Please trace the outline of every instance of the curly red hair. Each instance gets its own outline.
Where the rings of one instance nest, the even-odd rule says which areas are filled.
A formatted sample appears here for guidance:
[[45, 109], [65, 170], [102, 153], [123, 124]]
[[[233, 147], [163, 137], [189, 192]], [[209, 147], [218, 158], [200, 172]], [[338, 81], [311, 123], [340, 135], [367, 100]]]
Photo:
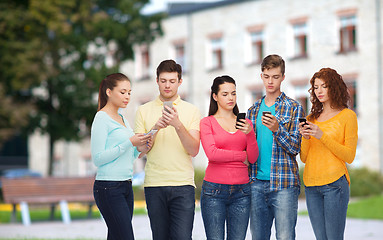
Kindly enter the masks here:
[[310, 95], [310, 100], [312, 104], [310, 115], [308, 118], [311, 121], [318, 118], [322, 112], [323, 108], [322, 104], [316, 96], [314, 92], [314, 87], [315, 79], [319, 78], [325, 83], [328, 89], [328, 94], [330, 102], [332, 108], [341, 110], [348, 107], [348, 103], [350, 102], [350, 97], [349, 92], [345, 83], [343, 80], [341, 75], [336, 72], [336, 70], [329, 68], [323, 68], [314, 74], [310, 81], [311, 87], [308, 91], [309, 91]]

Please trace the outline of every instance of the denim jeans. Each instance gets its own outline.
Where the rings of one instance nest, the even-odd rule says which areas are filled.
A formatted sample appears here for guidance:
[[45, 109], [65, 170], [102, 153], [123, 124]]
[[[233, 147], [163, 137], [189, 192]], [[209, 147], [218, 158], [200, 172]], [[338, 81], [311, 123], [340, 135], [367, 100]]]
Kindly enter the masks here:
[[298, 200], [300, 189], [297, 187], [289, 188], [277, 191], [270, 191], [270, 182], [256, 179], [250, 182], [251, 190], [251, 203], [250, 226], [253, 240], [261, 240], [270, 239], [273, 221], [275, 218], [276, 239], [281, 240], [288, 240], [295, 239], [295, 228], [297, 220]]
[[152, 187], [145, 187], [145, 196], [150, 223], [152, 231], [152, 239], [155, 240], [192, 240], [192, 232], [194, 220], [195, 206], [195, 190], [193, 186], [187, 185], [185, 186], [174, 186]]
[[230, 240], [245, 240], [249, 219], [251, 199], [250, 196], [251, 192], [249, 184], [232, 185], [212, 183], [213, 182], [203, 181], [201, 197], [201, 209], [207, 240], [223, 240], [225, 235], [225, 223], [226, 221], [227, 239]]
[[105, 221], [108, 228], [108, 233], [107, 240], [119, 240], [123, 239], [132, 240], [134, 239], [132, 223], [133, 209], [134, 201], [133, 197], [132, 182], [130, 181], [105, 181], [95, 180], [93, 190], [95, 201]]
[[317, 240], [340, 240], [344, 238], [344, 233], [346, 221], [346, 217], [349, 199], [349, 185], [345, 176], [343, 176], [334, 182], [326, 185], [321, 186], [305, 187], [306, 201], [310, 220]]

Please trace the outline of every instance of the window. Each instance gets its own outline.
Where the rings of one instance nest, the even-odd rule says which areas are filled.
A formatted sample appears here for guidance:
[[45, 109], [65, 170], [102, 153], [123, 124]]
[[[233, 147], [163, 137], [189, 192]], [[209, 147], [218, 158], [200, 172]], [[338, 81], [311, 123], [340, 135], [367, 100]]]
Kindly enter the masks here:
[[135, 49], [135, 60], [136, 58], [135, 65], [136, 79], [140, 80], [144, 80], [149, 78], [150, 76], [150, 54], [148, 46], [144, 45], [140, 45], [142, 46], [136, 46]]
[[263, 32], [261, 31], [255, 31], [257, 32], [252, 32], [250, 33], [251, 41], [251, 63], [260, 63], [262, 60], [264, 55], [263, 52]]
[[141, 78], [149, 78], [149, 74], [150, 70], [149, 68], [150, 64], [150, 59], [149, 52], [148, 48], [144, 48], [141, 53], [141, 67], [142, 71], [141, 74]]
[[310, 95], [308, 91], [310, 88], [309, 80], [307, 79], [299, 79], [297, 80], [292, 80], [292, 84], [294, 88], [294, 93], [295, 99], [297, 99], [300, 103], [306, 115], [308, 115], [310, 112], [311, 108]]
[[309, 97], [308, 95], [306, 96], [299, 96], [297, 99], [302, 106], [303, 109], [306, 115], [307, 116], [310, 112], [311, 109], [309, 109], [310, 104], [309, 103]]
[[307, 28], [306, 23], [298, 23], [293, 25], [294, 41], [294, 58], [306, 58], [307, 56]]
[[185, 48], [185, 44], [183, 43], [178, 43], [174, 45], [175, 55], [175, 61], [182, 66], [183, 71], [186, 71], [186, 63]]
[[223, 69], [223, 42], [221, 37], [219, 38], [214, 38], [210, 39], [211, 55], [211, 70]]
[[259, 100], [263, 97], [263, 93], [262, 89], [252, 89], [251, 91], [252, 103], [254, 103]]
[[340, 19], [340, 53], [350, 52], [351, 51], [355, 51], [356, 49], [356, 19], [355, 15], [351, 15], [353, 16], [341, 16]]
[[346, 74], [342, 74], [342, 77], [348, 89], [348, 90], [350, 97], [350, 101], [348, 104], [349, 108], [355, 112], [356, 113], [358, 113], [358, 103], [357, 105], [358, 100], [357, 95], [358, 95], [357, 88], [357, 84], [358, 74], [356, 73], [348, 73]]
[[350, 95], [350, 99], [349, 108], [353, 110], [356, 114], [357, 112], [357, 85], [355, 80], [351, 80], [353, 81], [345, 81], [346, 84]]

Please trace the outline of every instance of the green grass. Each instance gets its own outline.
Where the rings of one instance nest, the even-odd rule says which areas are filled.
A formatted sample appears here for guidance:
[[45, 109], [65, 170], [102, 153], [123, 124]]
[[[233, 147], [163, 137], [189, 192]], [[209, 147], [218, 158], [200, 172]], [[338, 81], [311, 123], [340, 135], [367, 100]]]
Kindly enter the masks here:
[[[369, 219], [383, 220], [383, 195], [378, 195], [380, 196], [375, 196], [364, 198], [351, 202], [348, 207], [347, 216], [348, 218]], [[302, 211], [298, 213], [300, 214], [298, 215], [308, 215], [308, 211]]]
[[[50, 218], [50, 212], [49, 208], [37, 208], [35, 209], [30, 207], [30, 213], [31, 221], [51, 221]], [[72, 220], [81, 219], [87, 219], [88, 217], [88, 211], [86, 210], [70, 210], [70, 215]], [[11, 212], [9, 211], [0, 211], [0, 224], [3, 223], [10, 223], [11, 216]], [[147, 214], [146, 209], [142, 208], [143, 209], [139, 208], [138, 209], [134, 209], [134, 215], [140, 215]], [[61, 221], [61, 213], [60, 209], [56, 209], [54, 216], [54, 221]], [[97, 211], [93, 211], [92, 214], [91, 218], [100, 218], [100, 214], [98, 210]], [[21, 222], [21, 213], [19, 210], [16, 215], [17, 221], [17, 222]]]
[[381, 196], [375, 196], [362, 199], [359, 200], [355, 202], [352, 202], [349, 204], [347, 216], [351, 218], [370, 219], [376, 219], [383, 220], [383, 195], [379, 195]]
[[[50, 221], [50, 213], [49, 209], [45, 209], [44, 208], [40, 209], [30, 209], [30, 213], [31, 221]], [[88, 212], [84, 210], [85, 211], [79, 210], [71, 210], [70, 213], [71, 219], [87, 219], [88, 215]], [[11, 212], [9, 211], [0, 211], [0, 223], [9, 223], [11, 218]], [[61, 220], [61, 214], [60, 210], [56, 210], [54, 216], [54, 220], [62, 221]], [[92, 214], [92, 218], [100, 218], [100, 215], [98, 211], [93, 211]], [[17, 221], [17, 222], [21, 222], [21, 214], [19, 210], [16, 215]]]
[[[383, 220], [383, 195], [378, 195], [380, 196], [375, 196], [364, 198], [359, 199], [350, 203], [348, 209], [347, 217], [353, 218], [366, 219], [374, 219]], [[50, 212], [48, 208], [30, 208], [31, 221], [50, 221]], [[71, 210], [70, 212], [72, 220], [79, 219], [86, 219], [88, 213], [86, 209], [82, 210]], [[11, 216], [11, 211], [0, 211], [0, 223], [9, 223]], [[143, 215], [147, 213], [145, 208], [139, 208], [134, 210], [134, 215]], [[56, 209], [54, 217], [54, 221], [61, 221], [61, 213], [59, 209]], [[100, 218], [100, 215], [98, 211], [92, 211], [92, 218]], [[18, 210], [17, 215], [17, 221], [21, 223], [21, 214]], [[301, 215], [308, 215], [307, 211], [302, 211], [298, 213]]]

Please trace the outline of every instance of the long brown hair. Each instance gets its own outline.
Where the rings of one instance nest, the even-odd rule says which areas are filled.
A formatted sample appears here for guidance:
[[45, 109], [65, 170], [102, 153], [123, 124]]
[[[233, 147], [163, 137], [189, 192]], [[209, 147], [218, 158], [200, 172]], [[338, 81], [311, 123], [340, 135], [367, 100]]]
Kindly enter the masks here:
[[[235, 80], [229, 76], [225, 75], [224, 76], [220, 76], [215, 78], [211, 87], [211, 91], [210, 102], [209, 111], [208, 115], [210, 116], [215, 114], [218, 110], [218, 105], [216, 101], [214, 100], [213, 95], [214, 94], [218, 95], [219, 87], [221, 85], [225, 83], [231, 83], [235, 85], [236, 86]], [[236, 103], [233, 109], [233, 113], [236, 115], [238, 115], [239, 111], [237, 104]]]
[[342, 78], [342, 76], [336, 72], [336, 70], [329, 68], [323, 68], [314, 74], [310, 81], [311, 87], [309, 90], [310, 96], [310, 100], [312, 104], [310, 115], [308, 119], [312, 121], [313, 120], [318, 118], [323, 111], [323, 107], [322, 104], [316, 96], [314, 91], [314, 87], [315, 79], [319, 78], [324, 82], [328, 89], [328, 94], [330, 102], [332, 108], [341, 110], [348, 107], [348, 103], [350, 102], [350, 96], [346, 85]]
[[99, 89], [98, 104], [98, 111], [104, 107], [107, 103], [108, 99], [106, 92], [107, 89], [113, 90], [117, 85], [117, 82], [122, 81], [129, 81], [130, 83], [130, 79], [125, 75], [121, 73], [115, 73], [108, 75], [101, 81]]

